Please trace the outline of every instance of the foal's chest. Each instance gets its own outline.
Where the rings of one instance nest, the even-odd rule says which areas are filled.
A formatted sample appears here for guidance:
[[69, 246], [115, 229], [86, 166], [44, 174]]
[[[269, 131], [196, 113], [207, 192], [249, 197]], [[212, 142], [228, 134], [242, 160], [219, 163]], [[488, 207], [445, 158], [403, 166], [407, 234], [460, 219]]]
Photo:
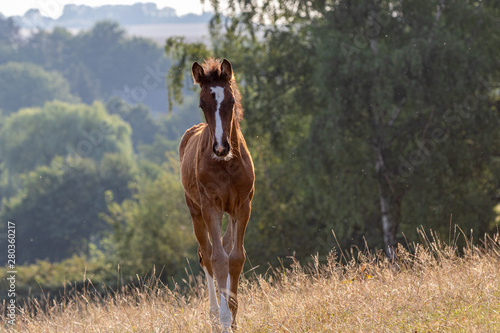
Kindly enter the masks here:
[[219, 209], [230, 213], [243, 202], [247, 201], [253, 189], [253, 177], [247, 176], [250, 174], [243, 164], [239, 163], [229, 163], [225, 162], [215, 166], [205, 167], [200, 164], [199, 175], [200, 194], [206, 196], [213, 201], [220, 205]]

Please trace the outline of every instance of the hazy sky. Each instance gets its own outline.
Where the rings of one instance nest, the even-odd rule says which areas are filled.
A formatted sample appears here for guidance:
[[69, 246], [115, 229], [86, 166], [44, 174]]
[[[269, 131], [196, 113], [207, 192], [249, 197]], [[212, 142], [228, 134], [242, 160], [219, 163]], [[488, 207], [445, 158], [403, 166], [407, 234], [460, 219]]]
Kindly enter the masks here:
[[[83, 4], [95, 7], [95, 6], [125, 4], [130, 5], [139, 2], [149, 2], [156, 3], [159, 8], [170, 7], [176, 9], [177, 15], [184, 15], [188, 13], [202, 14], [204, 8], [207, 10], [211, 9], [207, 3], [204, 7], [201, 5], [200, 0], [118, 0], [88, 0], [84, 1], [74, 0], [19, 0], [15, 1], [5, 0], [0, 0], [0, 13], [6, 16], [23, 15], [28, 10], [32, 8], [38, 8], [44, 16], [49, 16], [53, 18], [57, 18], [61, 15], [64, 5], [69, 4]], [[210, 2], [207, 0], [206, 3]]]

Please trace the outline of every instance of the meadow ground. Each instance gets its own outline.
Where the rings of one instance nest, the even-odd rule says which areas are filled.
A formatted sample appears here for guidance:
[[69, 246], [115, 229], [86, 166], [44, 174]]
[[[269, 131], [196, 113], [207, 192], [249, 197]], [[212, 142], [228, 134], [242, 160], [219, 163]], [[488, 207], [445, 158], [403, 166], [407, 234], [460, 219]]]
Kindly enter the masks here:
[[[333, 252], [326, 265], [313, 264], [302, 267], [297, 261], [290, 270], [275, 271], [264, 276], [255, 276], [242, 279], [240, 283], [240, 309], [238, 315], [239, 332], [500, 332], [500, 235], [485, 237], [478, 247], [468, 244], [463, 250], [425, 237], [423, 243], [410, 246], [410, 252], [400, 248], [397, 261], [391, 265], [383, 255], [369, 252], [338, 256]], [[186, 292], [171, 291], [153, 279], [126, 293], [120, 292], [104, 299], [88, 291], [69, 296], [65, 303], [52, 303], [30, 311], [18, 309], [15, 326], [9, 327], [8, 332], [210, 332], [209, 303], [202, 276], [185, 283], [191, 288]]]

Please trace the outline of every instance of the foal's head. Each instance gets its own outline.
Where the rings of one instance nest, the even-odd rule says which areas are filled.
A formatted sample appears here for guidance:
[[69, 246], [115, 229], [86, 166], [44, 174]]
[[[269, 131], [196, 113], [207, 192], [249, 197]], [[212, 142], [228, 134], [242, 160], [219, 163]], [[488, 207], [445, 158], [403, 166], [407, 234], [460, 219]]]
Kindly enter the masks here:
[[239, 103], [240, 96], [236, 86], [231, 65], [229, 61], [225, 59], [221, 62], [213, 59], [208, 59], [202, 66], [196, 62], [192, 66], [193, 81], [201, 87], [200, 98], [199, 105], [203, 112], [208, 125], [212, 142], [212, 149], [217, 159], [229, 160], [232, 156], [232, 149], [236, 149], [239, 147], [231, 147], [231, 135], [233, 121], [239, 122], [241, 115], [241, 107]]

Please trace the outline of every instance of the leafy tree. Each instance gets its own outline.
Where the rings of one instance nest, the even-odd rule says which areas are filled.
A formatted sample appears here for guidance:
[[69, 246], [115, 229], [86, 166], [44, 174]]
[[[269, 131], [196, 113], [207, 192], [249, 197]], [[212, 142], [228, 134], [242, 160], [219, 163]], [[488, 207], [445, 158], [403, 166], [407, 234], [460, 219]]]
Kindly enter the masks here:
[[138, 149], [138, 155], [142, 161], [147, 161], [155, 164], [158, 166], [160, 166], [166, 162], [169, 158], [169, 153], [177, 151], [179, 144], [179, 140], [170, 140], [160, 133], [155, 136], [155, 141], [150, 145], [140, 145]]
[[[336, 9], [325, 13], [325, 19], [315, 32], [322, 38], [318, 44], [318, 67], [323, 69], [316, 78], [321, 88], [320, 95], [328, 105], [315, 115], [309, 142], [329, 144], [341, 148], [337, 151], [325, 150], [319, 145], [314, 145], [314, 153], [321, 158], [310, 165], [316, 172], [338, 166], [343, 179], [352, 179], [350, 183], [365, 177], [352, 172], [355, 165], [363, 169], [372, 190], [362, 192], [352, 209], [377, 202], [385, 242], [389, 256], [396, 245], [401, 224], [407, 235], [415, 236], [415, 230], [420, 225], [447, 232], [449, 228], [449, 217], [453, 213], [455, 223], [480, 233], [490, 230], [490, 224], [493, 220], [493, 195], [497, 178], [492, 172], [498, 168], [498, 161], [494, 154], [500, 147], [499, 137], [495, 134], [500, 126], [498, 112], [490, 108], [488, 97], [491, 79], [496, 80], [499, 74], [495, 59], [500, 43], [497, 32], [493, 27], [500, 17], [499, 8], [489, 2], [479, 3], [470, 1], [441, 2], [436, 5], [433, 1], [366, 1], [363, 7], [343, 1]], [[358, 43], [349, 34], [358, 30], [363, 41]], [[334, 179], [326, 184], [335, 188], [342, 185]], [[352, 166], [343, 169], [338, 161]], [[329, 188], [319, 187], [326, 196]], [[353, 157], [352, 151], [358, 151], [362, 154]], [[363, 220], [352, 221], [362, 226]], [[339, 49], [344, 52], [332, 52]]]
[[177, 107], [170, 113], [164, 117], [159, 119], [163, 122], [162, 134], [170, 140], [179, 141], [186, 129], [203, 121], [203, 115], [199, 107], [199, 98], [197, 93], [193, 93], [190, 89], [185, 89], [183, 96], [183, 104]]
[[140, 103], [134, 106], [127, 103], [122, 99], [118, 97], [111, 97], [105, 106], [110, 114], [116, 114], [131, 125], [132, 131], [132, 140], [135, 150], [142, 159], [146, 159], [154, 162], [160, 165], [167, 161], [164, 154], [168, 151], [177, 151], [180, 138], [186, 129], [198, 123], [202, 120], [201, 113], [197, 106], [197, 102], [194, 96], [189, 95], [182, 106], [166, 116], [158, 116], [155, 120], [151, 115], [150, 109], [146, 106]]
[[73, 36], [69, 30], [61, 27], [56, 27], [51, 31], [39, 30], [30, 37], [24, 45], [21, 45], [21, 54], [23, 58], [23, 61], [33, 63], [43, 67], [47, 70], [56, 71], [63, 73], [67, 70], [70, 62], [74, 61], [77, 56], [77, 50], [74, 49], [75, 45]]
[[105, 99], [114, 94], [120, 93], [129, 97], [134, 102], [142, 102], [151, 91], [164, 87], [165, 73], [168, 63], [160, 46], [148, 39], [135, 37], [130, 38], [125, 35], [125, 31], [117, 23], [106, 21], [96, 23], [91, 29], [74, 35], [65, 28], [56, 27], [51, 31], [40, 31], [34, 34], [25, 42], [20, 44], [18, 57], [24, 61], [38, 64], [47, 70], [58, 71], [69, 81], [71, 93], [80, 97], [83, 102], [89, 104], [98, 99]]
[[48, 72], [38, 66], [28, 63], [22, 63], [11, 62], [0, 65], [0, 108], [6, 112], [11, 113], [21, 108], [26, 107], [41, 106], [47, 101], [58, 100], [70, 102], [74, 102], [78, 100], [70, 92], [68, 86], [68, 82], [59, 74], [55, 72]]
[[16, 222], [16, 244], [19, 249], [16, 259], [19, 263], [32, 262], [37, 259], [47, 259], [51, 261], [57, 261], [70, 257], [74, 254], [88, 254], [88, 246], [91, 241], [97, 242], [107, 226], [105, 222], [99, 219], [98, 215], [106, 210], [105, 192], [109, 191], [116, 197], [122, 199], [130, 195], [125, 185], [132, 180], [133, 165], [130, 160], [119, 155], [105, 154], [100, 163], [88, 158], [72, 157], [65, 158], [56, 157], [49, 166], [40, 166], [23, 176], [24, 181], [23, 187], [12, 197], [5, 201], [0, 214], [2, 220]]
[[25, 109], [6, 118], [3, 126], [0, 131], [0, 154], [6, 167], [12, 175], [22, 173], [32, 170], [37, 166], [44, 165], [49, 165], [55, 156], [77, 156], [101, 161], [105, 153], [119, 153], [131, 159], [132, 149], [130, 138], [130, 127], [117, 116], [107, 114], [102, 104], [96, 103], [90, 106], [84, 105], [72, 105], [60, 102], [51, 102], [40, 108]]
[[76, 43], [80, 58], [85, 66], [91, 70], [95, 78], [100, 78], [103, 80], [99, 80], [100, 88], [105, 91], [109, 91], [113, 88], [110, 82], [114, 78], [122, 76], [128, 69], [119, 67], [115, 64], [120, 63], [121, 51], [121, 42], [124, 38], [126, 32], [116, 23], [105, 21], [97, 23], [92, 29], [79, 35]]
[[[342, 245], [363, 244], [363, 235], [373, 240], [372, 245], [383, 246], [390, 257], [403, 229], [411, 237], [419, 224], [448, 232], [451, 212], [454, 222], [480, 232], [492, 230], [495, 191], [498, 183], [499, 115], [489, 104], [488, 96], [499, 73], [496, 62], [499, 39], [495, 28], [500, 16], [496, 2], [451, 1], [334, 1], [298, 1], [280, 0], [252, 4], [246, 1], [230, 1], [226, 10], [220, 10], [218, 1], [210, 1], [216, 10], [212, 24], [213, 48], [206, 52], [200, 47], [167, 42], [167, 51], [178, 58], [181, 68], [187, 68], [199, 54], [231, 57], [237, 78], [241, 80], [248, 139], [256, 163], [257, 187], [252, 220], [263, 230], [267, 245], [303, 257], [332, 247], [331, 230], [335, 231]], [[173, 76], [173, 84], [182, 85], [181, 75]], [[268, 226], [279, 226], [279, 232], [271, 231]]]
[[[125, 31], [116, 22], [103, 21], [97, 23], [88, 31], [82, 33], [75, 37], [75, 42], [78, 53], [78, 58], [91, 72], [94, 79], [99, 82], [101, 97], [107, 97], [115, 90], [122, 90], [128, 86], [130, 90], [137, 86], [143, 88], [146, 93], [151, 90], [163, 85], [164, 79], [164, 72], [162, 75], [162, 68], [167, 68], [167, 62], [160, 47], [152, 41], [144, 38], [126, 38]], [[136, 96], [136, 102], [142, 101], [142, 96]]]
[[142, 144], [152, 144], [156, 135], [160, 129], [159, 125], [154, 120], [151, 116], [150, 110], [147, 106], [140, 104], [133, 106], [128, 105], [125, 101], [117, 97], [113, 97], [107, 102], [106, 107], [107, 111], [111, 114], [115, 114], [121, 117], [125, 121], [129, 123], [132, 129], [132, 142], [135, 150], [137, 150], [138, 146]]
[[131, 189], [134, 193], [132, 199], [128, 199], [120, 203], [110, 200], [108, 204], [109, 213], [103, 214], [103, 219], [109, 223], [113, 230], [107, 241], [109, 254], [114, 263], [118, 262], [123, 273], [133, 277], [137, 274], [142, 275], [153, 270], [156, 266], [156, 272], [162, 272], [162, 278], [178, 277], [185, 267], [186, 259], [196, 260], [196, 244], [183, 194], [182, 186], [179, 181], [177, 156], [170, 156], [169, 161], [164, 164], [155, 178], [141, 176], [137, 181], [131, 184]]
[[62, 74], [68, 81], [70, 85], [71, 92], [75, 95], [79, 96], [84, 103], [91, 103], [100, 97], [100, 86], [99, 82], [94, 76], [90, 69], [86, 67], [79, 52], [80, 45], [79, 38], [74, 36], [67, 29], [60, 27], [56, 27], [51, 31], [41, 30], [30, 37], [28, 41], [20, 47], [20, 54], [25, 62], [31, 62], [52, 71], [56, 71]]
[[13, 61], [17, 54], [17, 50], [21, 40], [20, 29], [17, 25], [12, 18], [6, 18], [0, 13], [0, 64], [10, 61]]

